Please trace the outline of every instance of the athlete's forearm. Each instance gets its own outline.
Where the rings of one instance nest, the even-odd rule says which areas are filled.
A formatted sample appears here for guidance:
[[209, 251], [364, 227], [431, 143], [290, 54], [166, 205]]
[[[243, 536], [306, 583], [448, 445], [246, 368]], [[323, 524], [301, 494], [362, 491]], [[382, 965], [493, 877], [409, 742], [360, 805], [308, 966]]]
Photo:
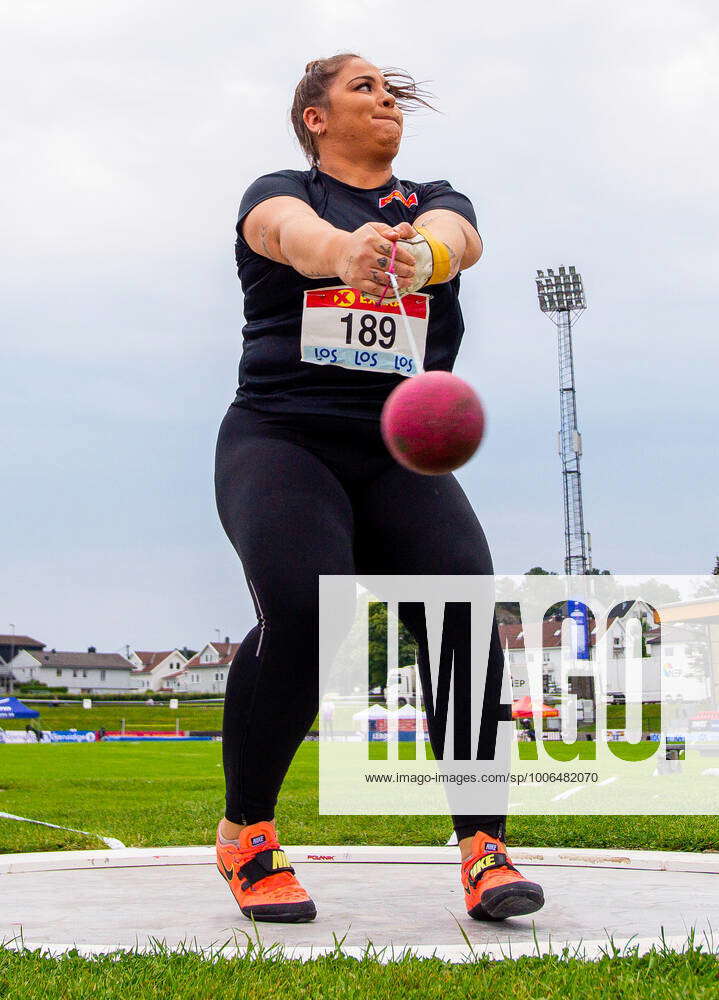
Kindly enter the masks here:
[[418, 231], [426, 230], [425, 234], [445, 247], [449, 257], [449, 273], [444, 280], [448, 281], [455, 277], [458, 272], [471, 266], [478, 260], [482, 252], [482, 244], [479, 236], [473, 229], [471, 240], [468, 234], [469, 225], [457, 214], [447, 210], [438, 210], [428, 212], [416, 220], [415, 227]]
[[[349, 286], [374, 295], [380, 295], [387, 284], [385, 269], [389, 263], [393, 244], [401, 239], [401, 225], [393, 228], [383, 222], [368, 222], [351, 232], [335, 228], [324, 220], [304, 212], [297, 212], [285, 217], [275, 229], [278, 257], [305, 277], [319, 279], [338, 277]], [[402, 289], [409, 289], [415, 276], [415, 257], [409, 250], [398, 245], [394, 259], [394, 270]], [[268, 244], [267, 255], [277, 260]]]
[[329, 278], [338, 276], [342, 252], [350, 236], [348, 232], [336, 228], [324, 220], [304, 215], [299, 215], [284, 222], [279, 233], [279, 244], [281, 252], [287, 263], [302, 275], [309, 278]]

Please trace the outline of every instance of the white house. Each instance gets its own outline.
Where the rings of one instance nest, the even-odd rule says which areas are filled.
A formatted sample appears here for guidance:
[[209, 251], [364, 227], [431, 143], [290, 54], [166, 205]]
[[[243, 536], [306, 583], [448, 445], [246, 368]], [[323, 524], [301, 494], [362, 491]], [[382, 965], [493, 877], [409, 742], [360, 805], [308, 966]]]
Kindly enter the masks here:
[[20, 634], [0, 634], [0, 692], [10, 691], [11, 687], [18, 682], [18, 678], [13, 674], [9, 666], [10, 661], [22, 650], [29, 650], [33, 652], [39, 652], [45, 648], [45, 644], [29, 636]]
[[182, 670], [165, 678], [166, 686], [179, 693], [224, 694], [230, 665], [241, 643], [232, 643], [228, 640], [223, 643], [215, 642], [208, 643], [194, 656], [186, 662]]
[[18, 683], [35, 680], [52, 687], [60, 686], [67, 687], [68, 693], [79, 694], [126, 693], [135, 690], [133, 664], [118, 653], [97, 653], [94, 647], [89, 647], [88, 653], [21, 650], [9, 664]]
[[[525, 650], [525, 638], [522, 624], [499, 624], [500, 638], [512, 679], [513, 698], [520, 697], [528, 693], [527, 666], [538, 653]], [[542, 686], [544, 694], [559, 694], [561, 685], [562, 643], [563, 618], [559, 617], [542, 622]], [[595, 694], [603, 696], [607, 692], [624, 690], [623, 670], [626, 651], [626, 628], [629, 621], [635, 619], [614, 617], [599, 641], [608, 643], [606, 691], [597, 690]], [[643, 681], [646, 700], [655, 700], [659, 698], [658, 669], [655, 659], [649, 657], [643, 661]], [[590, 629], [590, 661], [596, 661], [597, 628], [595, 623]]]
[[177, 649], [169, 651], [154, 652], [150, 651], [132, 651], [129, 656], [129, 661], [135, 665], [134, 675], [135, 685], [139, 691], [158, 691], [169, 686], [168, 680], [178, 675], [187, 662], [187, 658]]

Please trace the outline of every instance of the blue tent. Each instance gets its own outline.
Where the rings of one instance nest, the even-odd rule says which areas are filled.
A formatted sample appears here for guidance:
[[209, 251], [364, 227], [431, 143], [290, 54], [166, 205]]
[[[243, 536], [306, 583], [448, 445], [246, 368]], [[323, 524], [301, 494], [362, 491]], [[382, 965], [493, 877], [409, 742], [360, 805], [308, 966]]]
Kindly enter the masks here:
[[35, 718], [39, 716], [39, 712], [26, 706], [17, 697], [0, 698], [0, 720], [6, 718]]

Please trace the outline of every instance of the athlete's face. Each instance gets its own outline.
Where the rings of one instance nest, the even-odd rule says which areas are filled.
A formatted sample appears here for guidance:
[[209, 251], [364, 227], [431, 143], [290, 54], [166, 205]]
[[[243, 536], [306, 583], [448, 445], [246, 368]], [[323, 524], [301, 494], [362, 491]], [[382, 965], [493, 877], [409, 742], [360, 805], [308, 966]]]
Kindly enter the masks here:
[[392, 159], [398, 152], [403, 132], [403, 116], [392, 93], [387, 88], [387, 82], [378, 68], [358, 57], [345, 62], [328, 91], [328, 108], [323, 110], [323, 131], [320, 140], [320, 146], [324, 138], [334, 144], [341, 143], [345, 149], [350, 148], [384, 158]]

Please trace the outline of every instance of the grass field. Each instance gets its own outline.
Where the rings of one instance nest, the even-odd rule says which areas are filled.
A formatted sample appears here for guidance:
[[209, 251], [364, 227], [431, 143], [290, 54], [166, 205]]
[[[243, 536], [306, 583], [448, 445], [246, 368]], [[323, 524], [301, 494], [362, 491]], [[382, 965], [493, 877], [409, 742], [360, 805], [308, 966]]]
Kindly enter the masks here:
[[[607, 940], [608, 957], [592, 963], [568, 954], [506, 962], [478, 958], [464, 965], [405, 957], [381, 965], [371, 951], [360, 961], [338, 954], [303, 963], [284, 961], [280, 950], [251, 950], [237, 958], [199, 956], [191, 953], [126, 954], [86, 959], [74, 953], [53, 960], [29, 951], [17, 953], [0, 948], [0, 999], [7, 1000], [88, 997], [111, 1000], [206, 1000], [318, 997], [327, 998], [400, 997], [445, 1000], [512, 996], [517, 1000], [569, 1000], [603, 994], [629, 1000], [664, 1000], [668, 998], [715, 998], [719, 992], [719, 968], [711, 941], [680, 954], [659, 949], [641, 957], [627, 950], [620, 956]], [[223, 805], [224, 785], [220, 743], [129, 744], [5, 745], [0, 747], [0, 810], [117, 838], [129, 847], [211, 844]], [[375, 844], [444, 845], [452, 829], [447, 816], [318, 816], [318, 743], [302, 744], [287, 776], [277, 810], [277, 826], [284, 844]], [[715, 816], [513, 816], [508, 822], [509, 845], [719, 851], [719, 819]], [[104, 848], [100, 839], [0, 818], [0, 852]], [[152, 709], [141, 706], [133, 723], [127, 706], [110, 706], [97, 712], [123, 710], [129, 726], [160, 726], [165, 708], [148, 718]], [[217, 728], [214, 722], [196, 728]]]
[[41, 712], [39, 718], [30, 720], [20, 719], [0, 720], [0, 725], [7, 729], [24, 730], [27, 722], [32, 722], [41, 729], [54, 730], [75, 728], [79, 729], [98, 730], [102, 725], [107, 730], [120, 730], [123, 717], [128, 729], [154, 729], [174, 731], [178, 719], [180, 730], [220, 730], [222, 726], [222, 705], [197, 705], [191, 702], [183, 702], [178, 710], [172, 710], [166, 705], [148, 706], [134, 703], [105, 705], [95, 702], [92, 708], [86, 710], [76, 704], [53, 706], [32, 704], [28, 706]]
[[[180, 730], [221, 730], [222, 724], [223, 704], [199, 705], [191, 701], [181, 701], [177, 710], [170, 709], [167, 704], [158, 704], [151, 706], [142, 703], [106, 704], [94, 701], [92, 709], [83, 709], [79, 703], [57, 705], [33, 704], [29, 706], [41, 712], [39, 718], [33, 720], [17, 719], [0, 720], [0, 724], [5, 729], [24, 730], [28, 721], [33, 721], [40, 729], [67, 729], [71, 728], [97, 730], [102, 726], [107, 730], [119, 730], [124, 717], [126, 728], [174, 730], [178, 719]], [[643, 728], [647, 731], [656, 731], [660, 728], [659, 706], [649, 705], [643, 709]], [[625, 728], [625, 707], [610, 705], [607, 709], [607, 723], [609, 728]], [[357, 707], [341, 706], [334, 724], [336, 728], [353, 728], [351, 716]], [[592, 726], [579, 724], [577, 728], [581, 731], [587, 731]], [[319, 722], [317, 717], [312, 728], [318, 728]]]
[[[114, 837], [129, 846], [199, 845], [214, 843], [215, 828], [225, 802], [220, 743], [128, 744], [97, 743], [93, 744], [37, 744], [0, 746], [0, 811]], [[276, 815], [279, 834], [285, 844], [377, 844], [444, 845], [452, 830], [447, 816], [319, 816], [317, 790], [319, 745], [303, 743], [285, 780]], [[556, 846], [719, 851], [719, 818], [712, 816], [529, 816], [509, 817], [508, 842], [518, 846]], [[102, 842], [80, 835], [0, 818], [0, 852], [102, 848]]]
[[291, 1000], [301, 997], [341, 1000], [397, 998], [401, 1000], [496, 1000], [510, 996], [515, 1000], [567, 1000], [603, 996], [627, 1000], [714, 1000], [717, 995], [718, 967], [716, 958], [699, 944], [678, 955], [659, 948], [645, 955], [616, 955], [608, 942], [606, 957], [591, 963], [564, 956], [519, 959], [513, 962], [480, 960], [454, 966], [436, 959], [405, 958], [382, 965], [372, 956], [360, 960], [332, 955], [304, 963], [282, 961], [278, 952], [247, 958], [207, 960], [192, 954], [105, 956], [90, 960], [71, 954], [55, 960], [27, 952], [16, 954], [0, 949], [0, 996], [5, 1000], [42, 1000], [87, 997], [96, 1000], [241, 1000]]

